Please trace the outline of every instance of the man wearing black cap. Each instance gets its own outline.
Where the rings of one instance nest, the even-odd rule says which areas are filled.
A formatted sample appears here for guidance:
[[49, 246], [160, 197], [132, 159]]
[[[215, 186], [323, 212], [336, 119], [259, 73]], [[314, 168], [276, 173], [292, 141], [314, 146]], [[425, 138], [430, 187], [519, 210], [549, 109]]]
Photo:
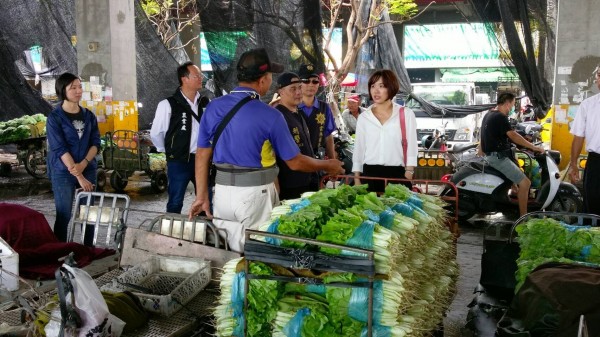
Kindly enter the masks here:
[[302, 82], [302, 101], [299, 106], [307, 118], [307, 123], [311, 136], [311, 141], [314, 153], [320, 156], [324, 153], [329, 158], [337, 158], [332, 133], [336, 128], [335, 121], [330, 106], [325, 102], [317, 99], [316, 97], [320, 84], [319, 77], [313, 65], [307, 64], [301, 64], [298, 74]]
[[215, 226], [226, 231], [230, 250], [243, 253], [244, 233], [245, 228], [256, 228], [269, 219], [272, 208], [279, 201], [274, 183], [278, 173], [275, 153], [293, 170], [307, 172], [326, 171], [330, 174], [340, 174], [344, 172], [341, 161], [333, 160], [318, 160], [301, 154], [299, 149], [288, 130], [285, 120], [280, 112], [259, 100], [259, 96], [267, 93], [272, 82], [272, 73], [281, 73], [284, 67], [276, 63], [271, 63], [265, 49], [261, 48], [242, 53], [237, 65], [237, 74], [239, 85], [227, 95], [215, 99], [209, 103], [200, 124], [196, 162], [196, 174], [197, 196], [189, 211], [190, 219], [204, 210], [211, 218], [210, 205], [208, 198], [208, 180], [209, 162], [211, 158], [217, 169], [215, 192], [213, 203]]
[[[301, 82], [299, 76], [294, 73], [288, 72], [280, 75], [277, 81], [278, 92], [280, 99], [276, 109], [280, 111], [287, 123], [289, 131], [302, 154], [310, 157], [314, 157], [308, 129], [305, 119], [299, 110], [298, 105], [302, 99]], [[277, 155], [277, 164], [280, 169], [278, 177], [279, 187], [279, 196], [280, 200], [299, 198], [303, 193], [311, 190], [310, 186], [313, 174], [305, 172], [291, 170], [281, 158]]]

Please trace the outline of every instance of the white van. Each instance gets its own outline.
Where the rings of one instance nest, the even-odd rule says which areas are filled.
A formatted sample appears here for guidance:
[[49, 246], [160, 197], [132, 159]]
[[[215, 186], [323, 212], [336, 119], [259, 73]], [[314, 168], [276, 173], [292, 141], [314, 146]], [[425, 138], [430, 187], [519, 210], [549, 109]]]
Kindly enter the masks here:
[[[433, 136], [437, 133], [444, 132], [446, 136], [447, 146], [449, 148], [456, 144], [473, 142], [477, 141], [482, 118], [484, 113], [480, 112], [460, 117], [431, 117], [421, 108], [419, 103], [411, 99], [406, 105], [415, 112], [417, 123], [417, 139], [422, 147], [421, 141], [428, 136]], [[420, 83], [418, 84], [413, 84], [413, 92], [427, 101], [435, 103], [443, 107], [445, 105], [471, 105], [475, 104], [475, 85], [472, 83]]]

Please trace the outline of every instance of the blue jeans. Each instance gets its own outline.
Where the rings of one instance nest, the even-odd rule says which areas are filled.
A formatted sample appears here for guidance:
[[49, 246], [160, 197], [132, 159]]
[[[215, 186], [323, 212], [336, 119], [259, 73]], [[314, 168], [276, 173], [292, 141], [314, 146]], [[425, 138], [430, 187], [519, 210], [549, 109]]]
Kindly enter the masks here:
[[[54, 233], [59, 241], [66, 242], [67, 238], [68, 225], [70, 221], [72, 213], [72, 208], [75, 195], [75, 190], [80, 187], [76, 177], [67, 172], [54, 172], [49, 172], [54, 196], [56, 211], [56, 220], [54, 226]], [[84, 240], [84, 245], [89, 246], [93, 246], [94, 226], [89, 224], [86, 228], [86, 232]], [[96, 171], [90, 169], [83, 172], [84, 177], [96, 186]]]
[[167, 161], [168, 191], [168, 199], [166, 212], [180, 214], [183, 207], [183, 202], [186, 190], [189, 183], [191, 181], [195, 188], [195, 160], [193, 155], [189, 162], [185, 163], [186, 162]]

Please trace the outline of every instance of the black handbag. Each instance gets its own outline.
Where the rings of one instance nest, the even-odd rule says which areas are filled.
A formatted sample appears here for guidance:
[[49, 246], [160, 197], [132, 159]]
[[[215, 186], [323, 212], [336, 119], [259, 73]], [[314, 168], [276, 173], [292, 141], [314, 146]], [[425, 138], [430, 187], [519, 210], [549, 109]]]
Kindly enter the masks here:
[[511, 226], [504, 224], [493, 224], [488, 227], [484, 233], [483, 252], [481, 260], [481, 269], [480, 284], [487, 288], [494, 288], [498, 290], [508, 290], [513, 291], [516, 285], [517, 260], [520, 252], [520, 247], [518, 243], [509, 239], [509, 231]]

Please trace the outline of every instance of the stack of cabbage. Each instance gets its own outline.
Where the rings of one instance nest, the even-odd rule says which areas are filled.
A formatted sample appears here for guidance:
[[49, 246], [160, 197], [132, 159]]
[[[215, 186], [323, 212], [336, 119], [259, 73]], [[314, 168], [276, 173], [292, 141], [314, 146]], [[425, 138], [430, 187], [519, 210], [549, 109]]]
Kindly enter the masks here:
[[166, 170], [166, 157], [165, 153], [148, 153], [148, 157], [149, 165], [150, 170], [155, 171]]
[[[263, 231], [315, 239], [321, 241], [374, 250], [377, 275], [374, 286], [373, 323], [373, 336], [426, 336], [440, 324], [453, 295], [456, 276], [458, 272], [452, 235], [443, 224], [445, 220], [444, 202], [438, 198], [414, 193], [401, 185], [389, 185], [383, 197], [366, 192], [365, 186], [353, 187], [343, 185], [335, 189], [322, 190], [313, 194], [305, 194], [302, 199], [286, 202], [272, 211], [272, 219], [261, 227]], [[349, 283], [364, 282], [367, 278], [356, 274], [327, 272], [319, 274], [320, 283], [307, 285], [255, 278], [249, 282], [248, 311], [244, 316], [243, 305], [245, 275], [241, 267], [241, 258], [227, 263], [221, 281], [221, 295], [215, 312], [218, 336], [243, 336], [243, 320], [247, 319], [247, 336], [367, 336], [368, 301], [369, 295], [368, 288], [341, 286]], [[250, 261], [250, 273], [262, 275], [284, 275], [288, 271], [280, 267]], [[302, 246], [292, 241], [265, 239], [268, 243], [291, 247]], [[320, 248], [325, 254], [352, 255], [349, 251]]]
[[37, 114], [32, 116], [27, 115], [4, 122], [0, 122], [0, 144], [5, 144], [33, 137], [40, 137], [45, 136], [46, 132], [45, 127], [46, 117], [42, 114]]
[[519, 259], [517, 260], [518, 268], [516, 275], [517, 281], [516, 291], [523, 284], [528, 274], [541, 264], [549, 262], [580, 263], [595, 265], [600, 265], [600, 228], [596, 227], [568, 225], [548, 217], [547, 219], [532, 219], [520, 224], [516, 228], [521, 249]]

